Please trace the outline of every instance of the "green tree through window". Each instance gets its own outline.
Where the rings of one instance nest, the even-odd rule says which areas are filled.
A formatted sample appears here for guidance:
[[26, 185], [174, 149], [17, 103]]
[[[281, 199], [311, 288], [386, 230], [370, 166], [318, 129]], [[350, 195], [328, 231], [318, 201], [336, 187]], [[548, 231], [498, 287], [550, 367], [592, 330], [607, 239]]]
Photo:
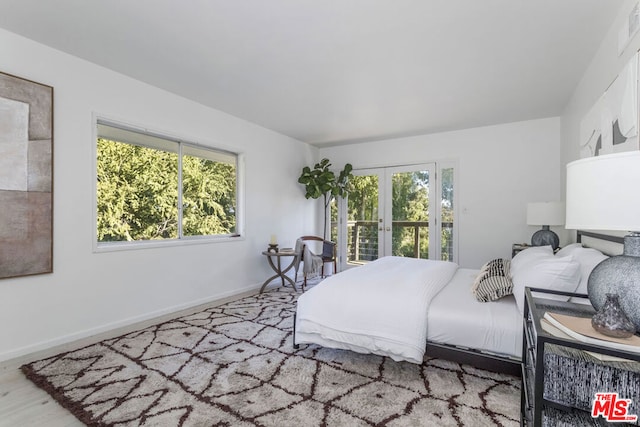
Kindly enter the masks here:
[[[427, 167], [421, 170], [402, 171], [410, 168], [392, 168], [372, 171], [369, 175], [356, 175], [352, 180], [352, 188], [347, 201], [347, 262], [356, 264], [374, 260], [379, 256], [378, 238], [383, 226], [388, 233], [388, 220], [384, 225], [379, 221], [385, 214], [378, 205], [380, 186], [379, 178], [390, 179], [391, 194], [385, 194], [385, 198], [391, 197], [391, 255], [397, 256], [427, 258], [431, 255], [434, 259], [438, 252], [433, 250], [429, 253], [430, 233], [438, 231], [440, 239], [440, 259], [454, 261], [454, 167], [447, 166], [439, 169], [440, 173], [437, 184], [440, 188], [435, 188], [434, 176], [429, 175], [435, 171]], [[439, 218], [430, 218], [430, 208], [440, 207], [432, 210]], [[337, 208], [332, 213], [332, 221], [337, 222]], [[383, 183], [382, 187], [386, 188], [389, 183]], [[439, 200], [433, 198], [437, 195]]]
[[[429, 222], [429, 174], [425, 171], [395, 173], [392, 177], [392, 211], [394, 220], [417, 222]], [[414, 232], [416, 228], [403, 226], [393, 226], [392, 253], [397, 256], [414, 257], [416, 252]], [[419, 238], [419, 253], [421, 258], [428, 258], [429, 250], [429, 226], [424, 226], [418, 228]]]
[[[161, 240], [197, 236], [235, 235], [237, 231], [237, 179], [236, 156], [231, 154], [166, 140], [156, 145], [138, 143], [146, 137], [131, 131], [114, 128], [114, 135], [124, 135], [135, 142], [123, 142], [100, 136], [97, 141], [97, 241], [101, 242]], [[101, 124], [103, 133], [109, 134], [110, 127]], [[180, 219], [179, 206], [182, 206], [182, 223]]]

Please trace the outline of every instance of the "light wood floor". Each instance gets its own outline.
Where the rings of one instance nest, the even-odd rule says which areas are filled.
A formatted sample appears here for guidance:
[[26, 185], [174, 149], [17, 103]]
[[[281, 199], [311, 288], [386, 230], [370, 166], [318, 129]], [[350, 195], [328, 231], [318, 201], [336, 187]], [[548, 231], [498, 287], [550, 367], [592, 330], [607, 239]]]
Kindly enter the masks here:
[[22, 374], [19, 367], [26, 363], [55, 355], [59, 353], [81, 347], [124, 334], [164, 321], [199, 311], [205, 308], [218, 305], [250, 295], [256, 292], [249, 292], [188, 309], [124, 327], [74, 342], [0, 363], [0, 427], [53, 427], [84, 426], [71, 413], [61, 406], [45, 392], [37, 387]]
[[19, 366], [3, 366], [0, 370], [0, 426], [9, 427], [28, 426], [32, 427], [47, 426], [55, 427], [70, 426], [83, 426], [84, 424], [79, 421], [45, 392], [38, 388], [23, 376], [19, 370]]

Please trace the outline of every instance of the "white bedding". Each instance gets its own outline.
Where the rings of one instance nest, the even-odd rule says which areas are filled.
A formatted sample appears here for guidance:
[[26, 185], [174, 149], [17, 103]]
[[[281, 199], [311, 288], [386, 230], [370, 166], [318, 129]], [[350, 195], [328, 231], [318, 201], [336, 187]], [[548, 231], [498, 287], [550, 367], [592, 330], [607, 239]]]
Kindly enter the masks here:
[[434, 298], [451, 279], [458, 268], [457, 263], [397, 257], [383, 257], [362, 267], [351, 269], [330, 277], [303, 294], [298, 298], [295, 343], [313, 343], [328, 347], [346, 349], [362, 353], [372, 353], [390, 357], [397, 361], [403, 360], [421, 364], [423, 360], [427, 335], [427, 309]]
[[433, 299], [428, 311], [428, 331], [427, 338], [429, 342], [448, 344], [492, 353], [503, 356], [520, 357], [522, 349], [522, 316], [516, 305], [513, 295], [507, 296], [496, 301], [488, 302], [478, 302], [470, 290], [471, 286], [479, 270], [465, 269], [460, 268], [456, 273], [449, 284]]

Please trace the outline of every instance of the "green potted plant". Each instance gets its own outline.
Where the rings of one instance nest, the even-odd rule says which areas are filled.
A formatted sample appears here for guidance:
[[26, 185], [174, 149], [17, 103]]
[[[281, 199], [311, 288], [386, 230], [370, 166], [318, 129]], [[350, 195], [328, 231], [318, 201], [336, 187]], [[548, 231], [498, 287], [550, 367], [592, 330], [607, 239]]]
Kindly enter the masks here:
[[297, 182], [304, 184], [306, 192], [305, 197], [308, 199], [317, 199], [322, 196], [324, 199], [324, 221], [323, 238], [326, 239], [326, 232], [327, 218], [326, 211], [334, 197], [346, 197], [351, 190], [350, 181], [353, 176], [352, 171], [352, 165], [348, 163], [345, 165], [343, 170], [339, 172], [338, 176], [330, 169], [331, 163], [326, 157], [319, 162], [315, 164], [313, 169], [307, 166], [303, 168], [302, 173]]

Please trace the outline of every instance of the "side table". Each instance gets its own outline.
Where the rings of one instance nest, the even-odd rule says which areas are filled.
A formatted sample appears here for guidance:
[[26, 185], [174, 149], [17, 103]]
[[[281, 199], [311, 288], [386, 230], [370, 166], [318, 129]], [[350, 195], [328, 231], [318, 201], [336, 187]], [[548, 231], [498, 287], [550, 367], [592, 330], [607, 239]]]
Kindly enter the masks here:
[[[263, 251], [262, 255], [266, 256], [270, 266], [276, 274], [268, 278], [263, 284], [259, 292], [262, 293], [267, 285], [273, 280], [279, 277], [282, 282], [282, 286], [286, 286], [285, 280], [290, 283], [294, 290], [297, 290], [295, 283], [291, 278], [286, 275], [287, 272], [294, 267], [296, 253], [293, 251], [282, 251], [278, 252], [270, 251]], [[291, 257], [292, 259], [289, 265], [283, 269], [281, 260], [286, 257]], [[274, 264], [274, 257], [276, 261]]]
[[525, 243], [514, 243], [512, 246], [512, 258], [516, 256], [515, 255], [521, 251], [531, 247], [529, 244]]
[[[512, 258], [516, 256], [515, 255], [521, 251], [534, 246], [531, 245], [526, 243], [514, 243], [512, 246]], [[556, 253], [562, 248], [558, 248], [554, 250], [554, 253]]]
[[591, 305], [557, 300], [558, 295], [574, 298], [588, 298], [584, 295], [526, 287], [523, 320], [522, 379], [521, 388], [521, 426], [529, 427], [550, 426], [592, 426], [611, 425], [600, 418], [594, 419], [592, 415], [599, 394], [619, 393], [619, 400], [630, 399], [629, 412], [623, 418], [620, 412], [612, 412], [617, 397], [609, 402], [610, 413], [604, 398], [599, 416], [619, 416], [616, 421], [631, 421], [620, 425], [638, 425], [634, 419], [640, 412], [640, 352], [619, 349], [598, 341], [585, 342], [560, 332], [543, 320], [546, 312], [589, 318], [596, 312]]

